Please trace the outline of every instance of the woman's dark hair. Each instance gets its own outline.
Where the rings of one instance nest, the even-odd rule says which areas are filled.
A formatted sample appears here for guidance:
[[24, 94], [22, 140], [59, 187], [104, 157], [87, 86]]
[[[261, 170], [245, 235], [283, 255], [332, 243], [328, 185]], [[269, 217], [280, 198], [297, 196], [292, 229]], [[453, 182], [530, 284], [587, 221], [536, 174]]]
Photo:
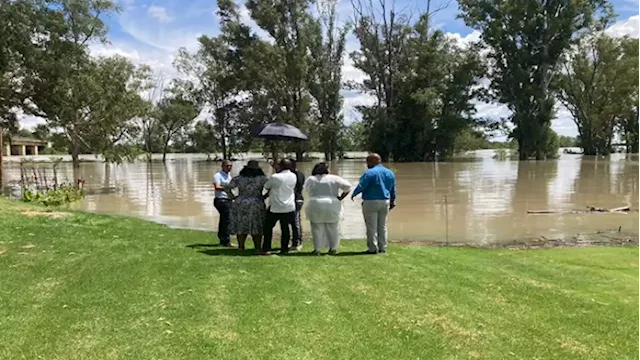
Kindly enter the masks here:
[[322, 162], [317, 164], [316, 164], [313, 169], [311, 174], [312, 176], [328, 174], [329, 172], [329, 168], [327, 164], [328, 163]]
[[248, 177], [254, 177], [265, 176], [265, 174], [262, 169], [258, 168], [253, 168], [245, 167], [240, 171], [239, 175], [241, 176]]

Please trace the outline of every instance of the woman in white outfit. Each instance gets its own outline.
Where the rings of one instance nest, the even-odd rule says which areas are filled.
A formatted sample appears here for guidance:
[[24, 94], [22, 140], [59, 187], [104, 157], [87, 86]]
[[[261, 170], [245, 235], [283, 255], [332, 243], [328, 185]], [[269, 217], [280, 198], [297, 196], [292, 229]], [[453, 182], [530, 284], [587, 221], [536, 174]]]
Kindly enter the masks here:
[[[316, 165], [313, 170], [311, 176], [307, 178], [304, 184], [304, 189], [308, 192], [309, 198], [306, 205], [306, 217], [310, 222], [315, 254], [320, 254], [321, 249], [328, 245], [329, 249], [329, 254], [333, 255], [337, 253], [339, 242], [339, 224], [342, 214], [342, 207], [341, 200], [345, 198], [349, 193], [351, 189], [351, 184], [347, 181], [339, 176], [330, 174], [330, 172], [327, 164], [323, 162]], [[338, 193], [342, 190], [342, 194]]]

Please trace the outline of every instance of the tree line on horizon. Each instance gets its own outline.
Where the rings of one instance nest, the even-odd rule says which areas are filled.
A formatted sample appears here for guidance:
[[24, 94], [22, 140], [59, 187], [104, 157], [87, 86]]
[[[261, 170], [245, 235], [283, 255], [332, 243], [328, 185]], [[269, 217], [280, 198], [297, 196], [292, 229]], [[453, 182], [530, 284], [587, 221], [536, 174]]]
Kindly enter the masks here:
[[[544, 2], [533, 0], [459, 0], [460, 16], [469, 27], [480, 31], [481, 42], [462, 44], [434, 26], [433, 17], [445, 6], [428, 0], [419, 14], [396, 10], [389, 1], [353, 0], [353, 17], [342, 23], [336, 12], [336, 0], [247, 0], [244, 6], [267, 40], [242, 21], [239, 5], [232, 0], [217, 0], [218, 36], [200, 36], [197, 50], [180, 49], [173, 64], [181, 76], [169, 81], [157, 76], [148, 65], [135, 65], [123, 56], [92, 57], [88, 46], [109, 40], [103, 17], [121, 10], [110, 0], [16, 0], [0, 2], [0, 126], [7, 137], [20, 132], [17, 112], [38, 116], [46, 120], [32, 134], [53, 141], [58, 149], [70, 153], [76, 167], [81, 153], [102, 154], [107, 161], [118, 162], [151, 153], [184, 152], [221, 153], [225, 159], [246, 151], [288, 151], [301, 160], [307, 151], [320, 151], [331, 161], [343, 152], [357, 150], [377, 152], [387, 161], [442, 161], [461, 151], [482, 147], [501, 147], [488, 141], [495, 134], [506, 135], [522, 159], [544, 159], [557, 156], [559, 146], [570, 142], [550, 129], [560, 104], [569, 110], [578, 128], [577, 144], [589, 155], [611, 153], [616, 135], [623, 139], [628, 152], [638, 152], [638, 40], [610, 37], [605, 31], [615, 18], [611, 3], [599, 0]], [[264, 143], [250, 136], [251, 127], [277, 121], [292, 124], [311, 136], [307, 143]], [[363, 120], [344, 125], [343, 90], [369, 94], [373, 103], [356, 107]], [[512, 114], [499, 120], [477, 117], [476, 102], [485, 101], [506, 105]], [[342, 66], [346, 55], [367, 78], [361, 82], [342, 82]], [[351, 32], [359, 42], [358, 48], [347, 55], [346, 38]]]

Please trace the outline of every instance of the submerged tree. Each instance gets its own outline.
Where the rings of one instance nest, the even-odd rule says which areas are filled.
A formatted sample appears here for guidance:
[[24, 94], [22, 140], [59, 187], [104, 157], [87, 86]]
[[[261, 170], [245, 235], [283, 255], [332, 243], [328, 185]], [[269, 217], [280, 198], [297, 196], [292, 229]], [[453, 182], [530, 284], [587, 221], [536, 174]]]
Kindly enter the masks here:
[[618, 130], [625, 142], [627, 153], [638, 153], [640, 144], [639, 131], [639, 109], [638, 105], [640, 102], [638, 81], [631, 80], [639, 77], [638, 61], [639, 45], [637, 40], [633, 39], [625, 39], [622, 43], [623, 53], [627, 54], [626, 61], [630, 67], [624, 71], [629, 71], [629, 78], [625, 79], [625, 84], [632, 86], [627, 92], [628, 97], [619, 99], [626, 105], [623, 105], [623, 110], [618, 117], [617, 122]]
[[342, 68], [345, 49], [345, 41], [348, 30], [347, 26], [339, 27], [337, 23], [338, 19], [336, 11], [336, 0], [325, 0], [317, 3], [320, 15], [320, 22], [326, 34], [323, 39], [320, 32], [316, 33], [315, 43], [311, 47], [312, 58], [314, 59], [312, 77], [310, 84], [310, 92], [316, 102], [319, 114], [319, 128], [322, 151], [327, 161], [331, 161], [335, 159], [343, 124], [342, 108], [343, 100], [341, 93], [342, 85]]
[[201, 110], [197, 105], [190, 97], [187, 91], [175, 84], [168, 92], [167, 96], [161, 100], [156, 109], [157, 126], [160, 131], [162, 142], [162, 161], [166, 162], [166, 155], [169, 151], [169, 146], [171, 142], [177, 139], [188, 125], [192, 123]]
[[427, 11], [421, 14], [416, 22], [409, 15], [396, 12], [392, 7], [383, 2], [380, 13], [373, 3], [356, 3], [355, 33], [360, 41], [360, 50], [351, 54], [355, 66], [369, 77], [358, 87], [375, 97], [374, 105], [359, 107], [367, 133], [368, 150], [379, 152], [384, 159], [392, 158], [396, 161], [430, 161], [446, 159], [454, 153], [457, 135], [474, 124], [474, 108], [471, 102], [476, 95], [478, 81], [484, 70], [475, 48], [463, 48], [441, 31], [432, 29], [430, 21], [435, 12], [442, 8], [427, 3]]
[[198, 105], [204, 108], [205, 112], [212, 118], [215, 129], [214, 133], [216, 146], [222, 153], [224, 158], [232, 158], [234, 154], [248, 149], [249, 144], [248, 135], [251, 125], [251, 120], [246, 117], [246, 110], [249, 100], [246, 93], [247, 85], [247, 76], [244, 63], [246, 47], [256, 40], [250, 33], [250, 29], [245, 25], [241, 24], [236, 4], [231, 1], [219, 1], [217, 14], [220, 19], [221, 33], [218, 37], [201, 36], [199, 40], [199, 49], [194, 53], [188, 53], [185, 49], [181, 49], [176, 64], [177, 68], [184, 74], [190, 77], [182, 82], [191, 89], [191, 95]]
[[607, 154], [611, 152], [614, 133], [618, 127], [624, 128], [627, 122], [623, 119], [632, 113], [638, 102], [638, 48], [636, 39], [618, 39], [612, 38], [603, 33], [594, 33], [579, 44], [578, 49], [567, 56], [562, 73], [557, 80], [558, 95], [562, 103], [571, 113], [578, 129], [580, 144], [586, 155]]
[[508, 106], [512, 113], [510, 119], [514, 126], [512, 136], [517, 140], [520, 159], [536, 158], [543, 159], [552, 154], [545, 153], [552, 135], [550, 126], [554, 113], [555, 100], [551, 85], [558, 72], [557, 68], [564, 53], [580, 39], [579, 35], [595, 23], [595, 15], [600, 11], [604, 12], [605, 17], [609, 17], [611, 8], [606, 0], [563, 1], [513, 0], [460, 0], [461, 16], [467, 25], [481, 31], [481, 39], [487, 50], [490, 63], [491, 90], [495, 100]]
[[[309, 12], [310, 0], [248, 0], [246, 4], [252, 18], [261, 29], [267, 32], [274, 41], [273, 44], [265, 43], [259, 45], [268, 51], [261, 54], [255, 52], [251, 53], [264, 61], [260, 70], [263, 74], [260, 79], [267, 80], [261, 84], [262, 92], [270, 95], [281, 110], [272, 114], [277, 116], [276, 120], [294, 125], [304, 132], [312, 131], [311, 102], [311, 96], [309, 90], [309, 83], [313, 73], [314, 60], [311, 55], [314, 42], [322, 28]], [[296, 159], [301, 161], [305, 151], [304, 144], [300, 143], [295, 146]], [[252, 61], [252, 64], [259, 65], [260, 63]]]

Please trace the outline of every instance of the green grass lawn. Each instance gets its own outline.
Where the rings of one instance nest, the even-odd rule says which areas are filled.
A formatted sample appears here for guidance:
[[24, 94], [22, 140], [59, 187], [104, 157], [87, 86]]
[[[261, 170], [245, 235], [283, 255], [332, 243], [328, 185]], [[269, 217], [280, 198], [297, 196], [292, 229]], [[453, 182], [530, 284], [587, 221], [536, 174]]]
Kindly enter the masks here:
[[239, 256], [238, 251], [206, 246], [192, 247], [188, 245], [215, 242], [212, 233], [171, 229], [140, 220], [75, 212], [58, 218], [36, 212], [44, 209], [0, 199], [0, 359], [451, 359], [638, 359], [638, 248], [582, 248], [520, 251], [459, 248], [391, 246], [386, 256], [354, 255], [366, 247], [363, 241], [343, 241], [340, 257], [299, 254], [277, 257]]

